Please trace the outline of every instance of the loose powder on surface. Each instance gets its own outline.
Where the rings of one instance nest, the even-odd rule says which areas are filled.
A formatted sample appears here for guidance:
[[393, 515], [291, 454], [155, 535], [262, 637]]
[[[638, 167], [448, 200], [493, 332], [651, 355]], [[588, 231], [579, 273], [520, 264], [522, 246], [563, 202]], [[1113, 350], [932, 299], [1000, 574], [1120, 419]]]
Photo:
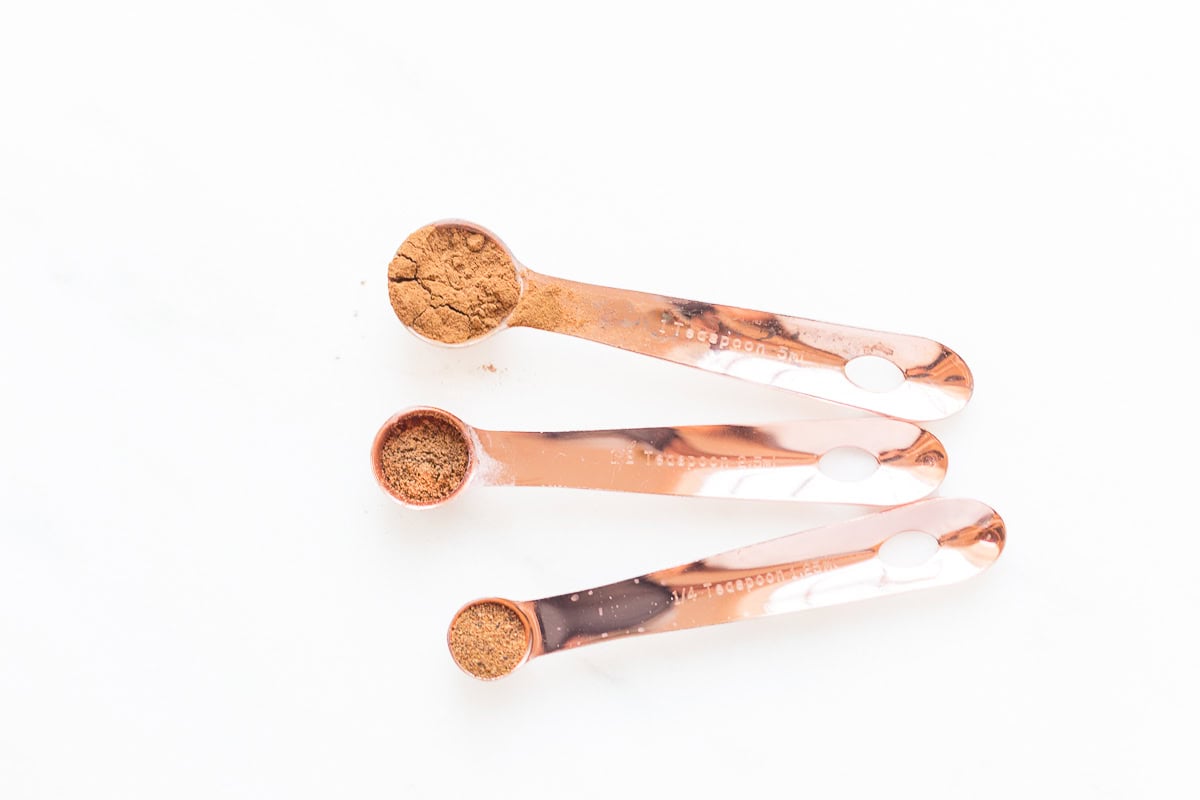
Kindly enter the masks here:
[[472, 604], [461, 611], [451, 624], [448, 640], [452, 656], [461, 668], [478, 678], [491, 679], [509, 674], [522, 662], [528, 649], [527, 632], [518, 613], [506, 605], [491, 601]]
[[400, 419], [393, 427], [380, 448], [379, 463], [383, 479], [392, 492], [407, 502], [418, 505], [432, 504], [446, 498], [461, 486], [466, 477], [469, 458], [468, 444], [457, 427], [448, 421], [433, 415], [422, 414]]
[[421, 228], [406, 239], [389, 266], [389, 298], [400, 320], [425, 337], [447, 343], [460, 343], [482, 335], [499, 326], [515, 307], [520, 297], [520, 288], [513, 259], [500, 243], [481, 229], [462, 223], [441, 223]]

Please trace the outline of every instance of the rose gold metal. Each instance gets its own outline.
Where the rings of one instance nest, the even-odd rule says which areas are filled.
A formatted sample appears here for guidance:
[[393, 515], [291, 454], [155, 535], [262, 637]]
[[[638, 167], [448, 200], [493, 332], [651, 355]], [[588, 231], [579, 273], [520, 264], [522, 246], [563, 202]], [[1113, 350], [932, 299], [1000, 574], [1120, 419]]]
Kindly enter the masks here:
[[[685, 629], [833, 605], [958, 582], [977, 575], [997, 560], [1005, 544], [1005, 524], [993, 509], [975, 500], [935, 498], [875, 513], [851, 521], [805, 531], [609, 585], [531, 601], [494, 600], [517, 610], [529, 627], [528, 660], [554, 652], [638, 635]], [[925, 533], [937, 540], [937, 548], [923, 564], [903, 566], [890, 563], [880, 550], [892, 537], [914, 531]]]
[[[469, 224], [499, 242], [511, 258], [522, 289], [520, 301], [504, 323], [469, 343], [504, 327], [526, 326], [566, 334], [673, 362], [731, 376], [902, 419], [928, 421], [947, 417], [965, 406], [973, 392], [973, 378], [965, 362], [945, 345], [925, 338], [832, 324], [813, 320], [570, 281], [537, 273], [520, 264], [497, 236], [472, 222], [450, 221], [437, 224]], [[890, 361], [903, 375], [903, 381], [891, 390], [879, 392], [859, 386], [847, 376], [846, 364], [869, 355]]]
[[[406, 417], [432, 414], [455, 425], [466, 440], [470, 454], [466, 479], [446, 500], [458, 496], [469, 481], [496, 486], [547, 486], [706, 497], [878, 505], [893, 505], [922, 498], [940, 486], [947, 469], [946, 449], [934, 435], [907, 421], [877, 417], [829, 420], [809, 420], [753, 426], [714, 425], [552, 432], [495, 431], [472, 427], [442, 409], [418, 407], [395, 414], [379, 430], [372, 449], [373, 470], [379, 485], [402, 504], [412, 505], [391, 492], [383, 476], [379, 452], [391, 429]], [[861, 450], [879, 464], [871, 475], [857, 480], [839, 480], [821, 471], [821, 456], [841, 447]]]

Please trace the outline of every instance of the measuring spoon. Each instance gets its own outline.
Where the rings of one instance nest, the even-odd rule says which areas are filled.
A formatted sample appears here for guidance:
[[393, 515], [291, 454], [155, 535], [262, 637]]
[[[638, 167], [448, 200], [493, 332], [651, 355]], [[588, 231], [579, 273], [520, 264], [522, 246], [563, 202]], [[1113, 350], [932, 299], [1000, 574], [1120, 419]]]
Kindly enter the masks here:
[[965, 406], [973, 391], [973, 378], [964, 361], [946, 346], [929, 339], [576, 282], [540, 274], [520, 264], [498, 237], [480, 226], [464, 221], [442, 221], [417, 230], [402, 244], [389, 267], [389, 296], [397, 316], [417, 335], [436, 344], [468, 344], [504, 328], [523, 326], [561, 333], [902, 419], [925, 421], [947, 417]]
[[632, 429], [542, 432], [493, 431], [470, 426], [448, 412], [434, 407], [417, 407], [395, 414], [380, 429], [371, 448], [375, 478], [388, 494], [408, 507], [428, 507], [453, 499], [471, 482], [496, 486], [548, 486], [707, 497], [880, 505], [894, 505], [924, 497], [939, 486], [948, 467], [944, 445], [930, 432], [904, 421], [879, 417], [800, 421], [751, 426], [705, 425]]
[[455, 661], [467, 674], [487, 680], [504, 676], [532, 658], [577, 647], [639, 635], [698, 627], [843, 603], [954, 583], [981, 573], [999, 557], [1005, 542], [1004, 522], [991, 508], [975, 500], [935, 498], [888, 510], [851, 521], [805, 531], [609, 585], [531, 601], [486, 598], [472, 602], [458, 611], [448, 631], [448, 643]]

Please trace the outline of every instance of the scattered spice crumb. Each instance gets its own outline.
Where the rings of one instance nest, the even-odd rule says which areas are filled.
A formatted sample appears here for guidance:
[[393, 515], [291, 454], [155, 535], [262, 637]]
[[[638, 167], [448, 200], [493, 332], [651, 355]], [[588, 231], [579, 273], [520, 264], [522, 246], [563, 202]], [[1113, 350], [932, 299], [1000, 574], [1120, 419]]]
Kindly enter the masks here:
[[461, 668], [478, 678], [494, 679], [511, 673], [524, 659], [529, 647], [528, 633], [518, 613], [507, 605], [493, 601], [484, 601], [467, 606], [453, 619], [447, 640], [452, 656]]
[[488, 363], [481, 366], [481, 369], [487, 372], [492, 373], [497, 373], [497, 368], [494, 364]]
[[466, 223], [440, 223], [421, 228], [406, 239], [389, 266], [389, 297], [394, 310], [402, 322], [428, 338], [447, 343], [460, 343], [482, 335], [498, 327], [516, 306], [520, 296], [516, 265], [502, 244], [483, 230]]
[[449, 497], [461, 486], [466, 477], [469, 458], [468, 445], [461, 432], [451, 422], [431, 414], [417, 414], [401, 418], [390, 431], [379, 452], [379, 462], [382, 478], [391, 492], [406, 502], [416, 505], [430, 505]]

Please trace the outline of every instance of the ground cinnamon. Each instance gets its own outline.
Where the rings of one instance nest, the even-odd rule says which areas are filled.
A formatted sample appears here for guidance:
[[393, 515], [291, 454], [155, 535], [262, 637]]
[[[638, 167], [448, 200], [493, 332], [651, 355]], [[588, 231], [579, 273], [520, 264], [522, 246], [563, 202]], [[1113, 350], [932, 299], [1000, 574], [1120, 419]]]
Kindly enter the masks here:
[[543, 285], [546, 279], [531, 275], [527, 277], [527, 286], [520, 303], [512, 314], [509, 324], [514, 327], [522, 326], [546, 330], [568, 330], [580, 324], [580, 320], [572, 310], [576, 300], [573, 292], [551, 281], [547, 285]]
[[481, 679], [494, 679], [508, 674], [521, 664], [529, 648], [529, 635], [519, 614], [507, 605], [493, 601], [484, 601], [467, 606], [453, 619], [448, 638], [449, 648], [456, 663], [467, 672]]
[[398, 420], [380, 447], [379, 454], [380, 473], [388, 488], [404, 501], [416, 505], [426, 505], [438, 502], [450, 496], [462, 485], [466, 477], [469, 459], [469, 447], [462, 433], [450, 422], [432, 414], [407, 415]]
[[484, 230], [468, 223], [436, 223], [422, 228], [406, 238], [389, 266], [389, 297], [394, 310], [402, 322], [428, 338], [447, 343], [460, 343], [487, 333], [499, 326], [515, 307], [520, 297], [520, 287], [514, 261], [504, 246]]

